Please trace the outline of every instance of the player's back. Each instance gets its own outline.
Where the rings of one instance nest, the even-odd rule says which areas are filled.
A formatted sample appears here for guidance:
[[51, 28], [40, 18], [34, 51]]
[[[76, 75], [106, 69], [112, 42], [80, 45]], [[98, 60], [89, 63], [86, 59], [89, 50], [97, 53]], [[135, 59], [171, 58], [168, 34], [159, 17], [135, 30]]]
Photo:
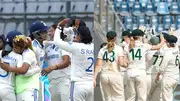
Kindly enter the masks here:
[[114, 50], [113, 48], [112, 52], [108, 52], [108, 50], [107, 46], [104, 47], [100, 49], [98, 56], [98, 58], [102, 59], [103, 61], [103, 63], [102, 72], [106, 72], [107, 70], [107, 72], [111, 71], [116, 72], [120, 72], [120, 68], [118, 64], [119, 60], [118, 62], [119, 56], [123, 56], [123, 50], [120, 46], [116, 45], [115, 44]]
[[90, 43], [92, 44], [75, 43], [72, 44], [77, 44], [74, 46], [77, 46], [75, 52], [73, 52], [71, 60], [71, 80], [74, 81], [91, 81], [93, 80], [94, 64], [94, 44]]
[[176, 48], [170, 48], [165, 50], [167, 51], [164, 51], [164, 55], [165, 54], [163, 58], [164, 58], [164, 61], [162, 65], [161, 66], [161, 70], [163, 74], [163, 76], [173, 77], [174, 78], [178, 79], [179, 77], [179, 51], [178, 47], [174, 47]]
[[146, 67], [147, 73], [156, 74], [157, 74], [158, 70], [159, 72], [159, 67], [161, 64], [163, 59], [163, 55], [162, 52], [161, 52], [158, 50], [149, 50], [146, 55]]
[[145, 58], [146, 56], [147, 51], [151, 49], [151, 46], [149, 44], [145, 44], [139, 41], [135, 41], [135, 45], [133, 49], [128, 52], [128, 56], [129, 60], [130, 63], [128, 68], [136, 68], [145, 70], [146, 68]]
[[[19, 66], [19, 67], [22, 66], [22, 56], [21, 55], [16, 53], [13, 51], [11, 52], [7, 55], [2, 58], [2, 61], [5, 63], [9, 64], [10, 67], [15, 68]], [[11, 72], [8, 72], [0, 68], [0, 83], [3, 85], [10, 86], [14, 86], [15, 74]]]

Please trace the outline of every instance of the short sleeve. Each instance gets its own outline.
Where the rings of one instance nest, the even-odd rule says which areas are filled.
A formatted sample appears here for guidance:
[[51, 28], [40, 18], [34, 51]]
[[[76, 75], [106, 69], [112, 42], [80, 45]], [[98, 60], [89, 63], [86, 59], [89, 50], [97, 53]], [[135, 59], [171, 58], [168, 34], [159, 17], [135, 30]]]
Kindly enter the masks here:
[[62, 56], [67, 55], [69, 56], [70, 55], [69, 52], [68, 52], [64, 50], [62, 50]]
[[98, 57], [96, 58], [103, 59], [103, 52], [104, 54], [103, 49], [105, 48], [101, 48], [98, 54]]
[[30, 65], [33, 63], [34, 59], [34, 53], [33, 52], [29, 50], [25, 50], [22, 55], [23, 57], [23, 63], [28, 63]]

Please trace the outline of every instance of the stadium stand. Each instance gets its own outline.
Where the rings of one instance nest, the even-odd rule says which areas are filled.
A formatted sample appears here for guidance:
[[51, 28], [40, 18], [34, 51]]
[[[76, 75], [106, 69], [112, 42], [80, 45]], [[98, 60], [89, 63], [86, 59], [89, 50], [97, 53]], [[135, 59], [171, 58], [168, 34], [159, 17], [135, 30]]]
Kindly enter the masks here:
[[[65, 18], [66, 17], [74, 18], [78, 18], [83, 20], [89, 24], [87, 24], [92, 30], [93, 20], [94, 4], [93, 0], [26, 0], [26, 3], [24, 3], [24, 0], [0, 0], [0, 34], [4, 34], [6, 35], [8, 31], [13, 30], [17, 30], [26, 34], [30, 33], [28, 31], [29, 26], [33, 21], [38, 20], [42, 20], [46, 22], [49, 26], [54, 23], [58, 23], [60, 20]], [[22, 21], [26, 21], [27, 25], [27, 29], [25, 31], [24, 26], [24, 22]], [[67, 9], [67, 5], [69, 6], [68, 9], [70, 9], [68, 14]], [[68, 5], [67, 1], [70, 1], [69, 5]], [[24, 7], [25, 5], [23, 4], [26, 4], [26, 7]], [[25, 12], [26, 10], [26, 14]]]

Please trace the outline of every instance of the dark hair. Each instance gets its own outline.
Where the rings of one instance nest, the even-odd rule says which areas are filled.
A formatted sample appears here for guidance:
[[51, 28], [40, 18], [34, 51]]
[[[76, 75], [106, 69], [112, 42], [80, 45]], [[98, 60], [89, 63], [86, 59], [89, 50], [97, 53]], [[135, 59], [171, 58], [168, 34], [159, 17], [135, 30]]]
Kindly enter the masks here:
[[175, 43], [169, 43], [170, 48], [171, 47], [175, 47]]
[[80, 42], [85, 43], [83, 44], [88, 44], [92, 43], [92, 38], [91, 33], [88, 27], [84, 26], [78, 26], [80, 27], [76, 30], [77, 32], [80, 36]]
[[57, 28], [57, 24], [53, 24], [53, 25], [50, 26], [55, 30]]
[[[12, 50], [12, 47], [8, 44], [10, 43], [6, 43], [4, 46], [3, 50], [2, 51], [1, 57], [3, 57], [9, 54]], [[11, 49], [8, 49], [9, 48]]]

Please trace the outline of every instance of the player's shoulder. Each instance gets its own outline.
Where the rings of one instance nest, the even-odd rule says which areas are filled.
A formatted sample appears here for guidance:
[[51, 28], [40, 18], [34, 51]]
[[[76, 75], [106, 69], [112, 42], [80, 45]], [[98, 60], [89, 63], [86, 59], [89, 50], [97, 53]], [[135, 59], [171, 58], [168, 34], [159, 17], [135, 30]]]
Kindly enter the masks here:
[[30, 55], [28, 56], [32, 55], [35, 55], [34, 51], [28, 48], [24, 50], [22, 54], [23, 55]]
[[36, 48], [34, 49], [42, 47], [39, 42], [35, 39], [32, 41], [32, 44], [33, 48]]

